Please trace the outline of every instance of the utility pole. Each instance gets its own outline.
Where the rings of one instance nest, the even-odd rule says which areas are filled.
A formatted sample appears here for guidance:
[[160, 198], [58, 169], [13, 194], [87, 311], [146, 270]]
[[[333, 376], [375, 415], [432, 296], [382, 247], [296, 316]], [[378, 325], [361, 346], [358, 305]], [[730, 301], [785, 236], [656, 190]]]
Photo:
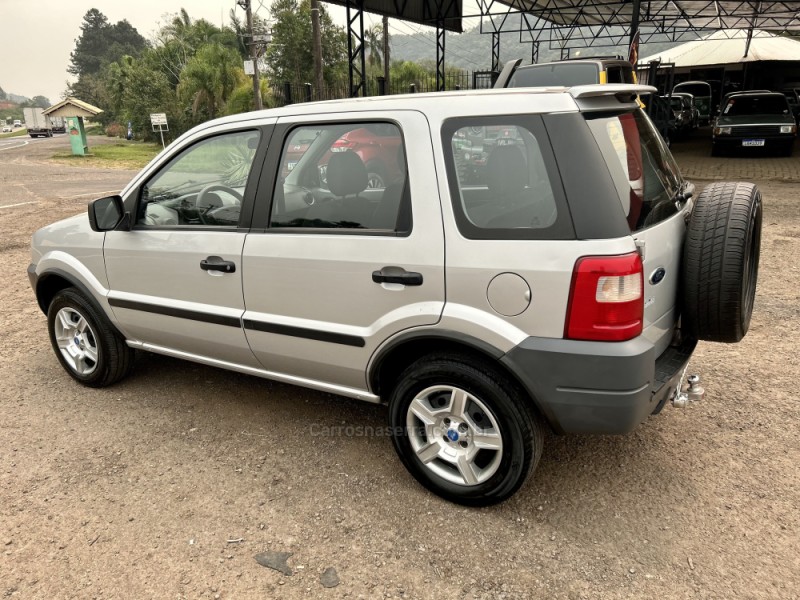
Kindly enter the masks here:
[[261, 98], [258, 65], [258, 51], [253, 29], [253, 18], [250, 0], [237, 0], [238, 5], [246, 11], [247, 25], [249, 40], [249, 45], [250, 53], [253, 64], [254, 74], [253, 78], [254, 98], [255, 110], [262, 110], [263, 106]]
[[383, 33], [383, 46], [384, 68], [384, 78], [387, 91], [389, 87], [390, 60], [389, 39], [389, 18], [387, 15], [383, 15], [382, 23]]
[[312, 49], [314, 68], [314, 81], [320, 100], [322, 92], [324, 84], [322, 66], [321, 43], [320, 13], [319, 0], [311, 0], [312, 31], [313, 39], [313, 45]]

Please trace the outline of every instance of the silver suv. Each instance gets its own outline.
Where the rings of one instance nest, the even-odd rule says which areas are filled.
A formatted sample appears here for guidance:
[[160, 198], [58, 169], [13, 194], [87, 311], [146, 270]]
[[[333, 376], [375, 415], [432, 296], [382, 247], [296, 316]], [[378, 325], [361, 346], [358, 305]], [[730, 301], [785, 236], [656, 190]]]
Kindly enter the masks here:
[[[482, 505], [502, 501], [520, 488], [541, 457], [545, 427], [559, 433], [626, 433], [680, 395], [685, 368], [698, 339], [736, 342], [746, 333], [752, 311], [759, 254], [761, 199], [752, 184], [711, 184], [697, 199], [636, 99], [637, 93], [653, 93], [652, 88], [622, 84], [399, 96], [296, 105], [215, 120], [191, 130], [160, 154], [119, 195], [95, 200], [87, 213], [45, 227], [33, 235], [29, 276], [58, 360], [73, 379], [92, 387], [111, 385], [131, 372], [135, 350], [158, 353], [387, 405], [394, 447], [413, 476], [438, 495], [463, 504]], [[352, 146], [354, 138], [374, 140], [369, 154], [387, 163], [383, 183], [370, 185], [367, 167]]]

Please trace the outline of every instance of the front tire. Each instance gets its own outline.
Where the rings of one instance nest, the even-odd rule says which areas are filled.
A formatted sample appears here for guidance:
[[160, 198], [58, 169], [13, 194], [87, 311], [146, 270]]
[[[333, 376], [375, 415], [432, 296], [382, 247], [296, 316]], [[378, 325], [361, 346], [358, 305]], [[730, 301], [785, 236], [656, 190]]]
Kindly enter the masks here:
[[113, 384], [128, 375], [133, 365], [134, 352], [116, 331], [106, 317], [80, 292], [73, 288], [67, 288], [57, 293], [48, 309], [48, 327], [51, 344], [62, 367], [76, 380], [89, 387], [103, 387]]
[[450, 353], [423, 357], [408, 367], [401, 376], [390, 397], [389, 408], [394, 447], [407, 469], [422, 485], [443, 498], [463, 505], [484, 506], [501, 502], [516, 492], [535, 468], [542, 453], [543, 433], [539, 419], [532, 412], [527, 398], [503, 375], [468, 357]]

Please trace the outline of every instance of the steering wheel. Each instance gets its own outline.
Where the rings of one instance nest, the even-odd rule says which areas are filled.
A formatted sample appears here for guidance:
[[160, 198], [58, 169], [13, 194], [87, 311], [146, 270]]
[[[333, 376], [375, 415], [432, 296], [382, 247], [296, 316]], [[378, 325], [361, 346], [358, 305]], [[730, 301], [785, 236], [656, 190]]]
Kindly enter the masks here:
[[200, 190], [195, 201], [195, 206], [197, 210], [199, 219], [203, 224], [207, 224], [205, 216], [213, 209], [222, 207], [206, 200], [206, 196], [213, 192], [223, 192], [230, 195], [235, 198], [240, 206], [243, 201], [243, 197], [237, 190], [221, 184], [210, 184]]

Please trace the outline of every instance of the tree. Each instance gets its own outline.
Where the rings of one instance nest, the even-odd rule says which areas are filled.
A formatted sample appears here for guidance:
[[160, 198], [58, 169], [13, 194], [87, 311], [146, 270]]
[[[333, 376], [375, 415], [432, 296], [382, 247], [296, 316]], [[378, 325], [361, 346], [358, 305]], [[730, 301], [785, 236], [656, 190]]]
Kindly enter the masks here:
[[218, 43], [211, 43], [201, 47], [182, 71], [178, 88], [178, 99], [190, 102], [193, 116], [212, 119], [219, 115], [228, 99], [236, 87], [244, 81], [244, 73], [240, 65], [240, 58], [237, 52]]
[[[241, 53], [240, 43], [235, 29], [227, 28], [219, 28], [203, 19], [193, 21], [184, 8], [181, 12], [173, 16], [172, 20], [158, 32], [154, 54], [150, 53], [148, 57], [153, 68], [157, 68], [166, 74], [174, 86], [178, 85], [181, 73], [190, 60], [202, 46], [212, 43], [216, 43]], [[238, 26], [234, 21], [234, 27]]]
[[[313, 71], [311, 9], [309, 0], [277, 0], [272, 4], [271, 13], [273, 18], [272, 33], [272, 42], [267, 48], [265, 61], [271, 78], [275, 81], [309, 82], [313, 80]], [[347, 35], [343, 28], [336, 26], [324, 7], [320, 4], [320, 24], [322, 44], [323, 79], [329, 84], [346, 75], [347, 69]]]
[[47, 108], [51, 106], [49, 99], [40, 95], [37, 95], [32, 98], [30, 102], [30, 106], [35, 107], [43, 108], [43, 109]]
[[76, 42], [75, 50], [70, 54], [71, 63], [68, 72], [79, 77], [86, 75], [93, 75], [99, 73], [103, 67], [126, 55], [138, 56], [147, 46], [147, 42], [128, 21], [124, 20], [112, 25], [108, 21], [107, 17], [97, 9], [93, 8], [86, 12], [81, 27], [81, 33]]
[[106, 17], [98, 9], [92, 8], [84, 15], [83, 22], [80, 27], [81, 33], [77, 40], [75, 49], [70, 55], [71, 63], [68, 69], [69, 73], [80, 76], [97, 73], [100, 69], [102, 63], [101, 58], [105, 51], [108, 40], [108, 35], [110, 26]]
[[367, 62], [369, 66], [376, 69], [382, 66], [383, 62], [383, 29], [381, 25], [375, 25], [364, 32], [365, 51], [367, 54]]
[[172, 130], [177, 127], [180, 131], [183, 124], [183, 116], [178, 108], [174, 91], [165, 75], [157, 70], [150, 69], [145, 60], [124, 56], [118, 61], [110, 65], [105, 74], [107, 99], [110, 110], [106, 111], [109, 115], [108, 119], [125, 122], [130, 121], [137, 137], [152, 138], [152, 134], [149, 121], [149, 113], [164, 112], [168, 113]]

